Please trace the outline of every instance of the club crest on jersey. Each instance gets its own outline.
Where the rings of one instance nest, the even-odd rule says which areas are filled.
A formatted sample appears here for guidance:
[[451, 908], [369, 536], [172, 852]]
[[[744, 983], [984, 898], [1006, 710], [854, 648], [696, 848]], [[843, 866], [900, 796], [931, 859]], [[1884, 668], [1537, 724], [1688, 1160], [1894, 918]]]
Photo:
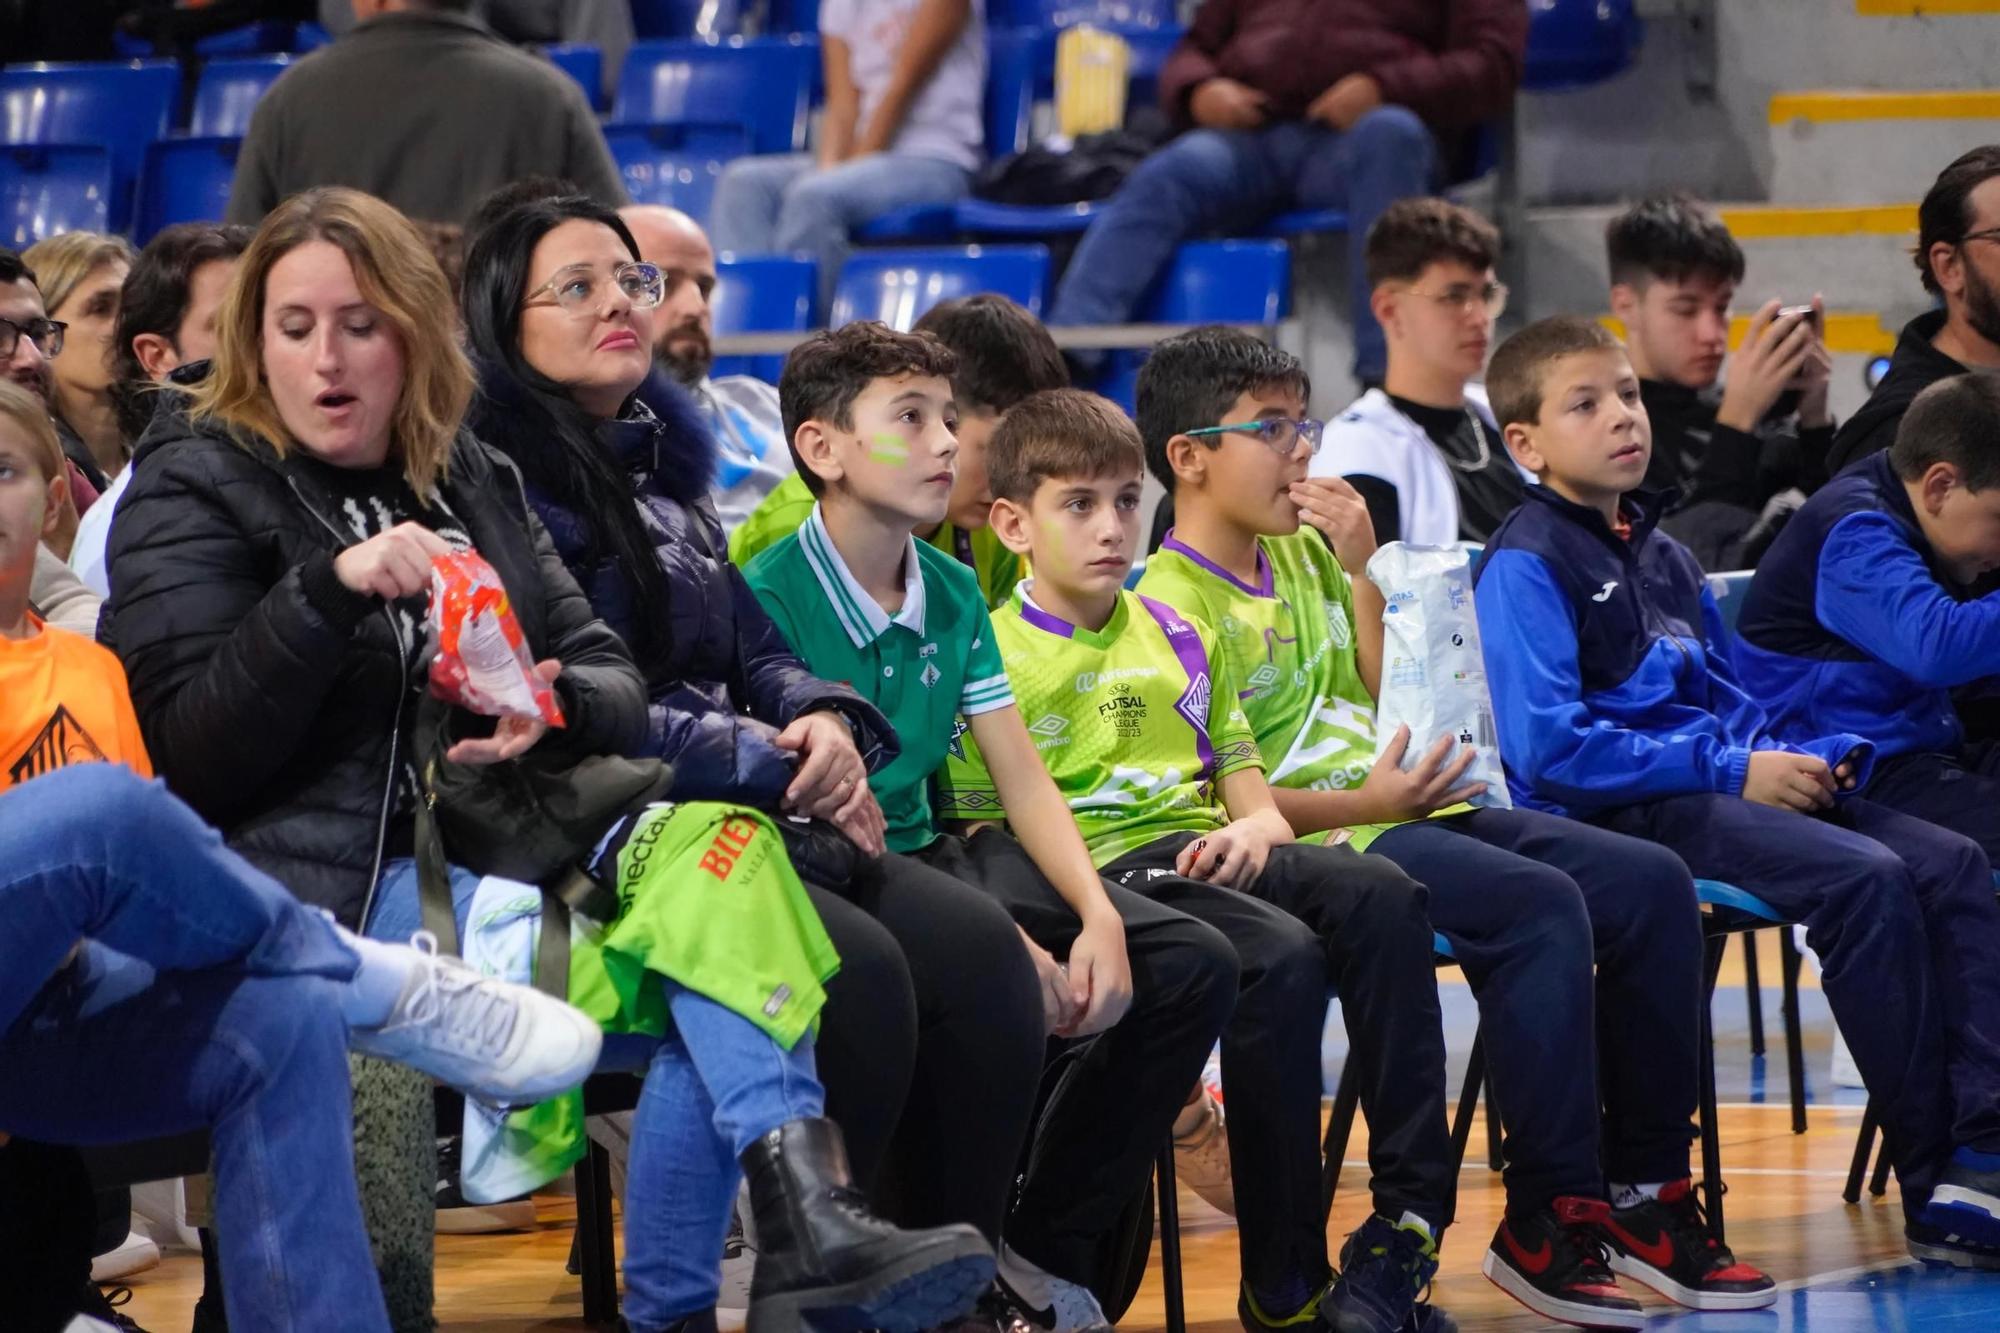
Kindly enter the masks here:
[[1352, 630], [1344, 607], [1336, 602], [1329, 601], [1325, 603], [1331, 642], [1336, 649], [1343, 650], [1349, 647], [1352, 641]]

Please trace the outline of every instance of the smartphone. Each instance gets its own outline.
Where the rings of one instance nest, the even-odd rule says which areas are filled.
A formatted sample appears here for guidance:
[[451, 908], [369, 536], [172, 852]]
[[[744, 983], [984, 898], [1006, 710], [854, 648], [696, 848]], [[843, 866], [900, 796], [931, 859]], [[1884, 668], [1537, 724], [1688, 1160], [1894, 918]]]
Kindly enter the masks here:
[[1782, 306], [1774, 317], [1774, 323], [1794, 318], [1801, 318], [1812, 324], [1816, 332], [1823, 336], [1820, 312], [1811, 304]]

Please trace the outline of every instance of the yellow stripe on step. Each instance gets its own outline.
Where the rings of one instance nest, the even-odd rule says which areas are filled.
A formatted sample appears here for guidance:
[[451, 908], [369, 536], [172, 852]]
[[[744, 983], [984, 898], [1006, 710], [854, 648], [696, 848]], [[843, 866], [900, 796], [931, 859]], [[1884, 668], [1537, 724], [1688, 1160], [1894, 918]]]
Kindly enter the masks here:
[[[1826, 342], [1829, 351], [1836, 355], [1887, 355], [1894, 349], [1899, 331], [1885, 327], [1879, 314], [1871, 312], [1847, 312], [1829, 311], [1826, 316]], [[1750, 320], [1748, 315], [1732, 316], [1729, 343], [1732, 352], [1740, 347], [1746, 335]], [[1625, 325], [1613, 315], [1599, 316], [1599, 322], [1622, 339], [1626, 336]]]
[[1820, 123], [1904, 119], [2000, 119], [2000, 90], [1961, 90], [1957, 91], [1808, 91], [1775, 94], [1769, 102], [1769, 123], [1781, 124], [1796, 120]]
[[2000, 13], [2000, 0], [1856, 0], [1856, 12], [1863, 17], [1899, 17], [1986, 14]]
[[1917, 230], [1917, 203], [1845, 207], [1772, 207], [1756, 205], [1718, 208], [1718, 215], [1738, 241], [1872, 235], [1900, 236]]

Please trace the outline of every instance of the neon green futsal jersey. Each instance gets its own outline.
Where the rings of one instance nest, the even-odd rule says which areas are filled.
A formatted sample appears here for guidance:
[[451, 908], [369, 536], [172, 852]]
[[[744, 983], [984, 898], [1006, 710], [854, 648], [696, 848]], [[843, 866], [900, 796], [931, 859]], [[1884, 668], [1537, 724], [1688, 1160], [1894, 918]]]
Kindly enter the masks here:
[[[1180, 832], [1213, 833], [1230, 821], [1214, 784], [1239, 769], [1261, 767], [1261, 759], [1225, 665], [1210, 662], [1208, 629], [1158, 602], [1123, 591], [1110, 620], [1096, 633], [1056, 617], [1033, 604], [1030, 583], [1023, 583], [992, 619], [1013, 694], [1040, 756], [1070, 806], [1095, 863], [1101, 867], [1140, 847]], [[991, 778], [969, 732], [960, 736], [938, 777], [939, 818], [946, 820], [993, 820], [1004, 816]]]
[[[1375, 707], [1358, 669], [1351, 579], [1315, 531], [1303, 528], [1293, 535], [1259, 537], [1258, 584], [1249, 586], [1170, 534], [1149, 562], [1138, 586], [1142, 593], [1182, 608], [1218, 627], [1218, 653], [1242, 688], [1239, 698], [1267, 762], [1270, 785], [1313, 790], [1344, 790], [1360, 786], [1374, 765], [1376, 744]], [[1379, 829], [1356, 829], [1355, 846], [1365, 845]]]

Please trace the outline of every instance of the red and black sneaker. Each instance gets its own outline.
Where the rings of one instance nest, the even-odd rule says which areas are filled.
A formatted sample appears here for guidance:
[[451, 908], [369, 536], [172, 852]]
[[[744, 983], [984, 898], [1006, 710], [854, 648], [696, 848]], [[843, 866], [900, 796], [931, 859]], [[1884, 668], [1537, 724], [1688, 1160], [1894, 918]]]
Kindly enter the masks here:
[[1665, 1185], [1659, 1196], [1628, 1207], [1610, 1208], [1598, 1226], [1614, 1271], [1639, 1282], [1680, 1305], [1704, 1311], [1728, 1311], [1766, 1308], [1778, 1300], [1774, 1280], [1755, 1268], [1737, 1261], [1727, 1247], [1714, 1240], [1691, 1182], [1684, 1180]]
[[1481, 1265], [1486, 1277], [1526, 1307], [1547, 1319], [1590, 1328], [1641, 1328], [1646, 1320], [1640, 1305], [1622, 1291], [1609, 1267], [1600, 1227], [1611, 1210], [1605, 1201], [1574, 1197], [1558, 1197], [1549, 1209], [1522, 1216], [1508, 1215], [1497, 1230]]

